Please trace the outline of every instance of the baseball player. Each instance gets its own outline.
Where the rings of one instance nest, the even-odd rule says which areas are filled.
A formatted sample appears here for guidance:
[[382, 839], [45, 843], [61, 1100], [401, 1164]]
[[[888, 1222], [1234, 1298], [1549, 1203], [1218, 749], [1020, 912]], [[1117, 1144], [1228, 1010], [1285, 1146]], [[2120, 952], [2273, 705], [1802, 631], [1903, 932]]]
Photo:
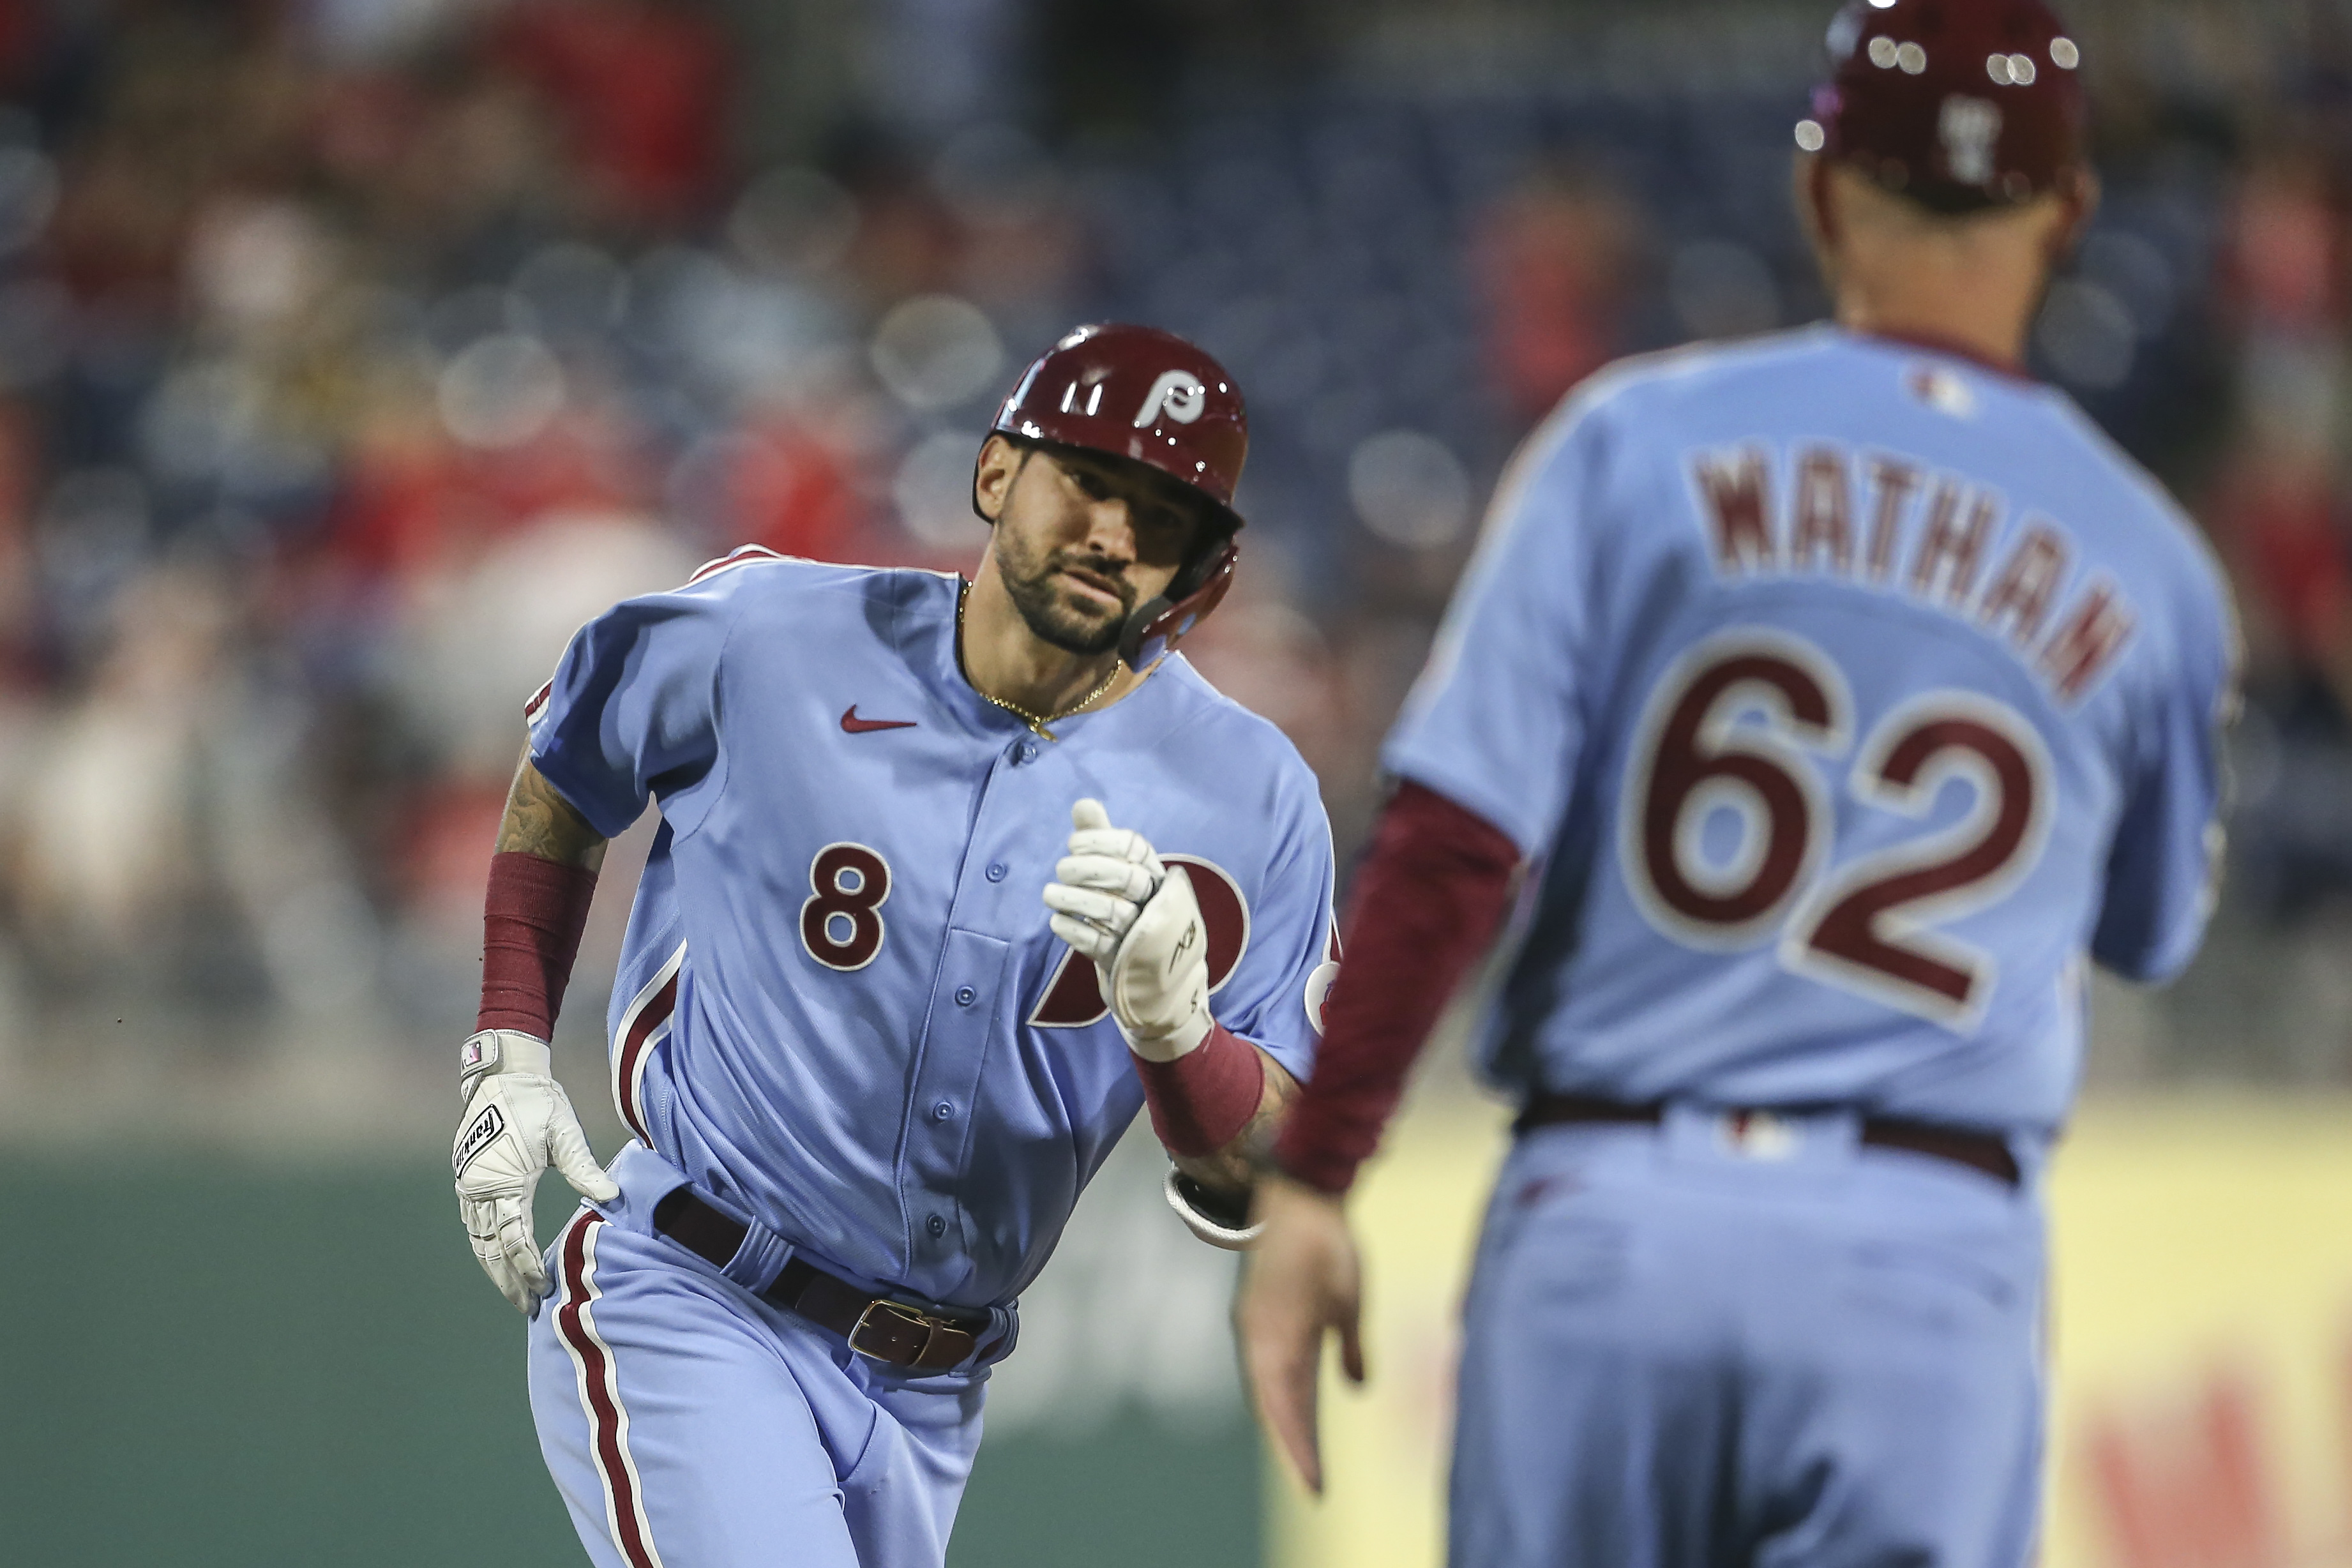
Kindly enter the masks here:
[[[492, 865], [480, 1031], [465, 1043], [457, 1191], [478, 1258], [511, 1303], [529, 1314], [529, 1389], [544, 1454], [592, 1560], [604, 1568], [938, 1568], [979, 1436], [986, 1369], [1014, 1347], [1017, 1296], [1045, 1264], [1086, 1183], [1142, 1106], [1171, 1156], [1171, 1199], [1207, 1240], [1242, 1240], [1249, 1154], [1309, 1068], [1330, 939], [1331, 847], [1314, 778], [1278, 731], [1213, 692], [1168, 646], [1213, 606], [1235, 564], [1233, 490], [1247, 445], [1243, 401], [1224, 370], [1181, 339], [1117, 324], [1073, 331], [1027, 370], [977, 458], [973, 504], [994, 530], [976, 576], [842, 568], [739, 550], [676, 591], [626, 601], [583, 628], [528, 712], [530, 737]], [[550, 1069], [549, 1038], [603, 848], [652, 799], [661, 819], [636, 894], [609, 1016], [613, 1092], [634, 1141], [602, 1172]], [[528, 1205], [548, 1163], [589, 1199], [541, 1258]]]
[[2223, 584], [2189, 523], [2068, 401], [2020, 370], [2027, 323], [2094, 202], [2082, 149], [2081, 51], [2040, 0], [1856, 0], [1830, 30], [1835, 76], [1799, 130], [1798, 198], [1835, 302], [1835, 324], [1631, 364], [1589, 382], [1529, 440], [1500, 488], [1484, 544], [1383, 757], [1397, 784], [1360, 878], [1318, 1070], [1280, 1137], [1237, 1318], [1261, 1414], [1311, 1483], [1319, 1483], [1313, 1377], [1327, 1331], [1359, 1378], [1357, 1261], [1340, 1205], [1437, 1010], [1521, 890], [1512, 952], [1483, 1038], [1484, 1068], [1522, 1109], [1486, 1221], [1465, 1309], [1449, 1537], [1455, 1567], [1904, 1564], [2017, 1568], [2033, 1551], [2042, 1421], [2042, 1173], [2081, 1068], [2085, 955], [2136, 981], [2171, 976], [2199, 946], [2215, 875], [2218, 729], [2231, 701], [2235, 640]]

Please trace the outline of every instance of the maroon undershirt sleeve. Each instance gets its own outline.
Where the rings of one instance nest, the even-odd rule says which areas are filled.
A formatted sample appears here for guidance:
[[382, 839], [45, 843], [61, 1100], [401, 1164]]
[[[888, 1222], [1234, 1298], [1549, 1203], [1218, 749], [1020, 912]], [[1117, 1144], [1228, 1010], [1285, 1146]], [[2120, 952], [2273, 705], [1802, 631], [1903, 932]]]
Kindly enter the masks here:
[[597, 874], [517, 850], [493, 855], [486, 906], [482, 993], [476, 1029], [514, 1029], [549, 1041], [582, 938]]
[[1276, 1142], [1276, 1163], [1293, 1178], [1329, 1194], [1346, 1193], [1399, 1101], [1407, 1073], [1446, 1004], [1486, 950], [1508, 910], [1519, 850], [1501, 830], [1438, 793], [1408, 781], [1391, 797], [1376, 826], [1370, 854], [1355, 877], [1345, 921], [1342, 967], [1325, 1006], [1325, 1030], [1313, 1073]]
[[1228, 1032], [1222, 1025], [1213, 1025], [1209, 1037], [1194, 1049], [1171, 1062], [1154, 1062], [1137, 1056], [1133, 1063], [1145, 1089], [1153, 1131], [1171, 1154], [1187, 1157], [1206, 1155], [1224, 1147], [1247, 1126], [1262, 1101], [1265, 1076], [1264, 1061], [1255, 1047]]

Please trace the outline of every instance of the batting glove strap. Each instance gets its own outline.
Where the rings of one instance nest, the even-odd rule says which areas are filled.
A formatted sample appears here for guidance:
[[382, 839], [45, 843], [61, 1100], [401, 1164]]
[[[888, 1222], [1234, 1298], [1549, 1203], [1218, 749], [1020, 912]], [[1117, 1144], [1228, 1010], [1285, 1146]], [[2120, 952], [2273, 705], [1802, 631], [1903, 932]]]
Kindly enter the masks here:
[[1242, 1251], [1253, 1247], [1263, 1234], [1264, 1224], [1249, 1222], [1246, 1197], [1232, 1198], [1210, 1191], [1171, 1166], [1166, 1173], [1162, 1189], [1170, 1205], [1196, 1237], [1211, 1245], [1228, 1250]]
[[1187, 873], [1175, 868], [1133, 923], [1108, 967], [1097, 972], [1114, 1017], [1132, 1052], [1148, 1061], [1171, 1062], [1199, 1048], [1211, 1036], [1214, 1024], [1209, 1007], [1205, 927]]
[[546, 1041], [519, 1030], [493, 1029], [480, 1031], [468, 1037], [460, 1047], [460, 1102], [470, 1104], [475, 1088], [485, 1074], [516, 1072], [552, 1078], [551, 1048]]

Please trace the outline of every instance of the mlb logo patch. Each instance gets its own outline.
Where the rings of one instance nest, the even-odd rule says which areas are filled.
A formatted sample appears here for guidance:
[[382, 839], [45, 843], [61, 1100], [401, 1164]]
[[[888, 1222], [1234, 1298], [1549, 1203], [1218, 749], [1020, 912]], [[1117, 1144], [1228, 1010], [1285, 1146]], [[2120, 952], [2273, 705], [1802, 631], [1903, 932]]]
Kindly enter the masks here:
[[1942, 366], [1922, 364], [1912, 367], [1906, 375], [1906, 389], [1916, 398], [1937, 411], [1955, 418], [1970, 419], [1977, 409], [1974, 392], [1959, 375]]
[[1727, 1150], [1746, 1158], [1767, 1161], [1779, 1161], [1790, 1158], [1798, 1152], [1802, 1141], [1795, 1127], [1768, 1110], [1738, 1110], [1723, 1115], [1717, 1121], [1718, 1136]]

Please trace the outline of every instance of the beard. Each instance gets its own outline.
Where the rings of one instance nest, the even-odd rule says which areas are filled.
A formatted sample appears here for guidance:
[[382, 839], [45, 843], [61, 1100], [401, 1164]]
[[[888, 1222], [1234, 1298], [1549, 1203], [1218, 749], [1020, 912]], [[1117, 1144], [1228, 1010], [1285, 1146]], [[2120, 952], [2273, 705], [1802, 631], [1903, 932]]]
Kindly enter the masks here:
[[[1136, 590], [1122, 572], [1106, 565], [1091, 555], [1075, 552], [1056, 552], [1041, 559], [1028, 557], [1013, 548], [1004, 531], [997, 533], [996, 559], [1008, 596], [1032, 634], [1052, 647], [1080, 656], [1096, 656], [1116, 649], [1127, 619], [1135, 608]], [[1080, 567], [1117, 586], [1121, 607], [1115, 613], [1071, 598], [1055, 579], [1064, 567]]]

